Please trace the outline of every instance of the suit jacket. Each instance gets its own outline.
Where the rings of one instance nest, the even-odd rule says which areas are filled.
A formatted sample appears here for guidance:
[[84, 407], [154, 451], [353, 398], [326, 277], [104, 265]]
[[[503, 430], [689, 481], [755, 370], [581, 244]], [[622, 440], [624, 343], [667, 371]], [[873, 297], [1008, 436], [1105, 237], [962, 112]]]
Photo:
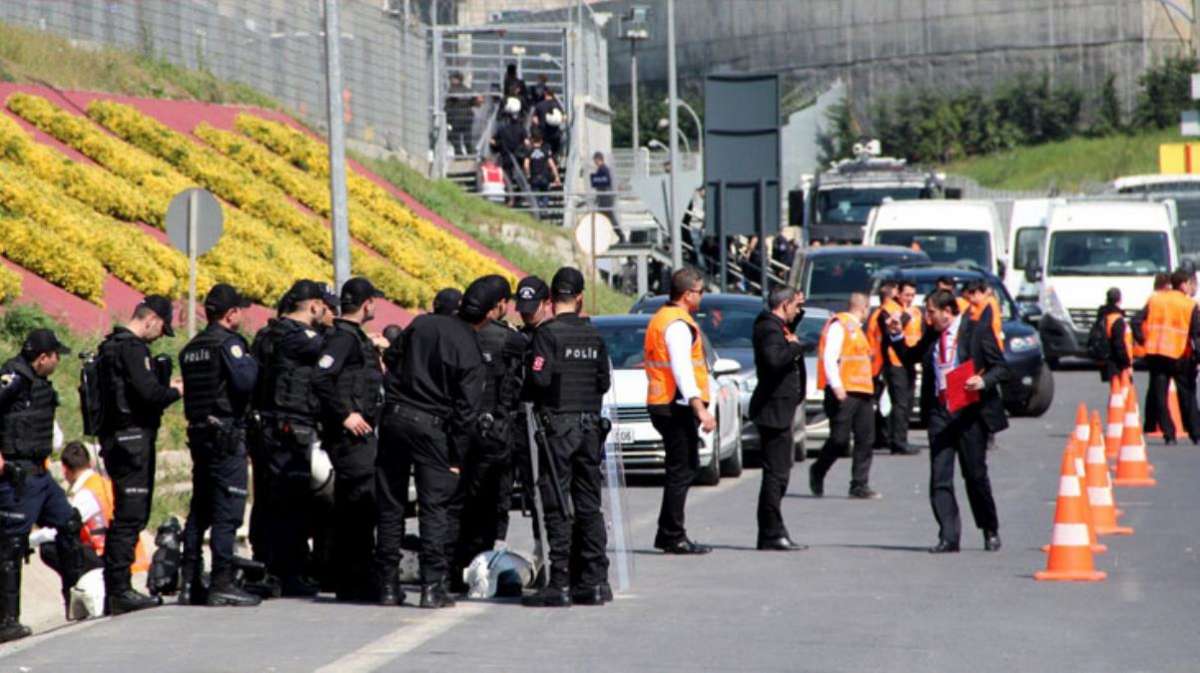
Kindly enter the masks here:
[[[1008, 428], [1008, 423], [1001, 396], [1000, 386], [1009, 379], [1010, 372], [990, 325], [980, 321], [975, 323], [965, 316], [960, 321], [957, 343], [957, 355], [958, 365], [973, 360], [976, 372], [983, 372], [984, 389], [980, 393], [980, 402], [953, 414], [929, 414], [929, 432], [936, 435], [951, 421], [965, 415], [978, 415], [990, 433], [996, 433]], [[910, 347], [901, 339], [893, 341], [892, 345], [906, 364], [922, 363], [924, 380], [932, 382], [935, 375], [935, 348], [941, 333], [930, 327], [915, 346]], [[935, 395], [936, 385], [923, 385], [922, 389], [921, 408], [933, 410], [935, 406], [945, 408]]]
[[756, 319], [753, 330], [753, 343], [757, 384], [750, 401], [749, 416], [760, 427], [784, 429], [792, 426], [797, 406], [803, 402], [807, 385], [802, 343], [787, 341], [784, 321], [769, 311], [764, 311]]

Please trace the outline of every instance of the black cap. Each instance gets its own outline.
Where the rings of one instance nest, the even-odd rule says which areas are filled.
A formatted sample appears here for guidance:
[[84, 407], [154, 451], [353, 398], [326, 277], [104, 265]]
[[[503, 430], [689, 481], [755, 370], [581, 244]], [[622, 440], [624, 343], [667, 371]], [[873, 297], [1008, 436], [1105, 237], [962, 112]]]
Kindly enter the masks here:
[[459, 290], [455, 288], [444, 288], [437, 293], [432, 304], [432, 309], [433, 313], [441, 315], [453, 315], [458, 309], [462, 299], [463, 293]]
[[321, 298], [328, 307], [335, 312], [339, 309], [340, 302], [338, 297], [329, 284], [321, 283], [319, 285], [322, 293]]
[[536, 312], [541, 303], [550, 297], [549, 287], [538, 276], [528, 276], [518, 283], [516, 295], [516, 308], [519, 313], [528, 314]]
[[231, 285], [224, 283], [218, 283], [211, 288], [204, 300], [204, 308], [207, 314], [216, 317], [220, 317], [233, 308], [245, 308], [251, 305], [250, 300], [243, 296]]
[[361, 277], [355, 277], [348, 280], [343, 286], [341, 291], [340, 302], [343, 307], [356, 307], [361, 305], [371, 298], [380, 298], [386, 296], [374, 286], [368, 279]]
[[163, 296], [159, 295], [146, 295], [137, 308], [145, 307], [148, 308], [156, 314], [163, 322], [163, 334], [172, 338], [175, 334], [172, 328], [172, 323], [173, 309], [170, 300]]
[[469, 286], [464, 293], [458, 310], [460, 317], [469, 322], [475, 323], [482, 319], [503, 297], [503, 293], [487, 276], [475, 279]]
[[59, 341], [53, 331], [49, 329], [35, 329], [28, 334], [22, 347], [22, 354], [34, 358], [44, 353], [55, 352], [62, 354], [69, 354], [71, 349]]
[[585, 287], [584, 278], [582, 274], [578, 269], [571, 267], [562, 267], [555, 274], [552, 279], [551, 286], [551, 291], [555, 297], [568, 296], [576, 296], [582, 293]]

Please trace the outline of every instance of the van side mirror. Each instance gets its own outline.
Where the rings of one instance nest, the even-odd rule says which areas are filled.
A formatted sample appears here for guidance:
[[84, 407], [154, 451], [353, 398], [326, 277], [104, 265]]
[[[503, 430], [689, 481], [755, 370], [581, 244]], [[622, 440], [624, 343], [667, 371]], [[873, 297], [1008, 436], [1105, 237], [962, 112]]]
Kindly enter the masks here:
[[1002, 260], [997, 260], [998, 277], [1002, 279], [1006, 276], [1007, 267], [1005, 261], [1001, 259]]
[[1030, 262], [1025, 269], [1025, 281], [1032, 284], [1040, 282], [1043, 278], [1043, 272], [1039, 265], [1035, 262]]

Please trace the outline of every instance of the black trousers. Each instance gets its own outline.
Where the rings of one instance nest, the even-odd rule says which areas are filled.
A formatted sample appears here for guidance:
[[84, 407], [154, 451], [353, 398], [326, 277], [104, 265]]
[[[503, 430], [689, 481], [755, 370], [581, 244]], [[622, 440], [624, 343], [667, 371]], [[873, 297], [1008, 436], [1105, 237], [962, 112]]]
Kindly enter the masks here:
[[891, 404], [891, 409], [887, 421], [887, 446], [894, 451], [905, 451], [909, 450], [908, 439], [908, 432], [914, 397], [914, 387], [915, 379], [914, 372], [904, 367], [885, 364], [884, 371], [884, 378]]
[[850, 488], [865, 487], [869, 484], [869, 473], [873, 456], [872, 451], [874, 427], [874, 407], [871, 395], [850, 392], [844, 401], [839, 401], [828, 387], [825, 392], [824, 407], [830, 423], [830, 435], [824, 444], [818, 457], [811, 469], [819, 477], [823, 478], [832, 466], [850, 447], [851, 439], [853, 435], [853, 449]]
[[938, 404], [931, 410], [930, 447], [930, 497], [932, 509], [939, 526], [939, 539], [956, 544], [960, 541], [961, 525], [954, 485], [954, 465], [956, 456], [962, 471], [968, 498], [977, 528], [986, 531], [998, 531], [999, 524], [986, 463], [988, 432], [977, 411], [968, 409], [952, 420], [942, 405]]
[[372, 579], [376, 527], [375, 482], [378, 438], [374, 431], [363, 437], [353, 436], [339, 427], [336, 431], [326, 433], [322, 445], [329, 455], [334, 468], [334, 515], [335, 521], [333, 556], [336, 592], [339, 598], [345, 600], [371, 599], [374, 589]]
[[[545, 431], [547, 443], [544, 453], [547, 463], [540, 471], [538, 484], [544, 504], [551, 573], [550, 582], [552, 586], [563, 587], [570, 585], [595, 586], [607, 581], [608, 562], [606, 554], [607, 539], [602, 509], [602, 448], [598, 414], [564, 413], [547, 413]], [[557, 491], [553, 482], [554, 472], [558, 479]], [[569, 506], [574, 512], [565, 511], [564, 506]]]
[[412, 470], [412, 462], [409, 447], [405, 441], [402, 421], [396, 414], [386, 414], [380, 426], [380, 445], [378, 454], [375, 489], [376, 493], [377, 529], [375, 555], [375, 576], [381, 580], [390, 580], [398, 569], [402, 556], [402, 545], [406, 532], [405, 514], [408, 503], [408, 492]]
[[672, 545], [687, 538], [685, 524], [685, 509], [687, 494], [699, 471], [699, 443], [698, 422], [691, 407], [672, 403], [661, 412], [654, 410], [650, 415], [653, 426], [663, 438], [665, 453], [665, 476], [664, 489], [655, 542], [656, 546]]
[[494, 549], [495, 541], [506, 539], [509, 520], [513, 479], [513, 466], [510, 446], [491, 438], [473, 437], [461, 472], [461, 487], [463, 494], [463, 508], [461, 516], [459, 538], [455, 558], [455, 571], [466, 567], [477, 554]]
[[1200, 421], [1196, 404], [1196, 388], [1195, 369], [1190, 359], [1173, 359], [1160, 356], [1150, 355], [1145, 358], [1150, 375], [1150, 382], [1146, 396], [1146, 408], [1144, 422], [1144, 432], [1148, 433], [1161, 429], [1165, 439], [1175, 439], [1180, 429], [1175, 427], [1169, 413], [1168, 398], [1170, 381], [1175, 382], [1184, 430], [1189, 438], [1194, 439], [1200, 437]]
[[462, 461], [453, 438], [449, 436], [441, 424], [435, 424], [428, 415], [402, 408], [395, 413], [395, 428], [414, 465], [418, 503], [418, 516], [421, 544], [419, 556], [422, 583], [428, 585], [447, 581], [456, 544], [463, 502], [459, 473], [451, 470], [460, 470]]
[[[292, 577], [304, 574], [310, 561], [308, 541], [313, 518], [314, 502], [311, 483], [311, 451], [317, 439], [315, 424], [307, 426], [292, 422], [282, 423], [274, 422], [262, 429], [266, 454], [260, 462], [266, 485], [263, 520], [270, 523], [270, 528], [264, 532], [262, 543], [268, 548], [261, 558], [256, 554], [255, 558], [266, 562], [270, 573], [281, 578]], [[255, 469], [255, 499], [258, 504], [258, 477]]]
[[11, 539], [16, 542], [3, 542], [27, 548], [29, 533], [34, 525], [56, 528], [57, 534], [54, 542], [42, 544], [41, 549], [50, 553], [53, 563], [50, 567], [60, 575], [63, 592], [69, 590], [86, 570], [100, 565], [90, 547], [84, 547], [79, 537], [82, 523], [79, 513], [70, 503], [61, 486], [41, 466], [35, 467], [32, 462], [20, 461], [26, 475], [21, 485], [14, 484], [11, 469], [0, 480], [0, 540]]
[[237, 528], [241, 525], [244, 516], [248, 485], [247, 458], [244, 431], [239, 429], [223, 431], [210, 427], [194, 427], [188, 429], [188, 440], [192, 463], [192, 493], [187, 520], [183, 534], [184, 547], [181, 561], [185, 573], [198, 572], [202, 559], [202, 548], [205, 532], [211, 528], [210, 547], [212, 558], [212, 575], [214, 582], [231, 580]]
[[100, 438], [102, 456], [107, 471], [113, 483], [114, 499], [113, 519], [107, 532], [104, 557], [105, 567], [104, 573], [107, 593], [111, 595], [131, 588], [130, 567], [135, 559], [135, 549], [139, 534], [148, 523], [153, 495], [156, 461], [156, 443], [158, 428], [134, 428], [120, 430]]
[[781, 508], [782, 498], [786, 494], [791, 472], [794, 465], [794, 440], [792, 428], [768, 428], [759, 426], [762, 468], [762, 477], [757, 508], [758, 540], [767, 540], [790, 536], [783, 520]]

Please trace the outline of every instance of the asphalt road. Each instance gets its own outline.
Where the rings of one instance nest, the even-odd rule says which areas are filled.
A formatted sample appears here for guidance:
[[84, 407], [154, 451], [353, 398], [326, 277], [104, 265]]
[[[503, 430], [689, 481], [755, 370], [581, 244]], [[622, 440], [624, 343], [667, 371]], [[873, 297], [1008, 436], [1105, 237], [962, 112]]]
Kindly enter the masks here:
[[[692, 537], [718, 547], [711, 556], [692, 558], [666, 557], [650, 549], [660, 491], [649, 484], [631, 488], [628, 495], [636, 549], [633, 590], [602, 609], [530, 610], [508, 602], [465, 602], [447, 611], [344, 605], [326, 601], [276, 600], [252, 610], [169, 607], [72, 626], [0, 649], [0, 671], [341, 671], [820, 671], [988, 671], [1193, 672], [1200, 669], [1196, 615], [1200, 613], [1200, 517], [1195, 516], [1200, 447], [1149, 445], [1159, 484], [1155, 489], [1120, 489], [1116, 496], [1136, 534], [1129, 538], [1106, 538], [1110, 550], [1096, 559], [1110, 577], [1100, 584], [1038, 583], [1031, 576], [1046, 562], [1038, 547], [1049, 540], [1061, 452], [1079, 400], [1103, 410], [1107, 392], [1093, 372], [1059, 372], [1056, 403], [1044, 418], [1016, 420], [990, 459], [1005, 548], [996, 554], [984, 553], [959, 483], [959, 502], [964, 511], [964, 552], [935, 558], [924, 551], [937, 535], [927, 498], [928, 453], [908, 458], [876, 454], [871, 483], [885, 498], [867, 503], [844, 498], [849, 462], [840, 460], [828, 477], [824, 500], [807, 496], [807, 462], [797, 466], [784, 510], [793, 537], [812, 546], [806, 553], [782, 554], [753, 551], [758, 471], [692, 492], [687, 519]], [[524, 521], [514, 518], [513, 530], [525, 533]], [[529, 548], [525, 534], [513, 546]]]

